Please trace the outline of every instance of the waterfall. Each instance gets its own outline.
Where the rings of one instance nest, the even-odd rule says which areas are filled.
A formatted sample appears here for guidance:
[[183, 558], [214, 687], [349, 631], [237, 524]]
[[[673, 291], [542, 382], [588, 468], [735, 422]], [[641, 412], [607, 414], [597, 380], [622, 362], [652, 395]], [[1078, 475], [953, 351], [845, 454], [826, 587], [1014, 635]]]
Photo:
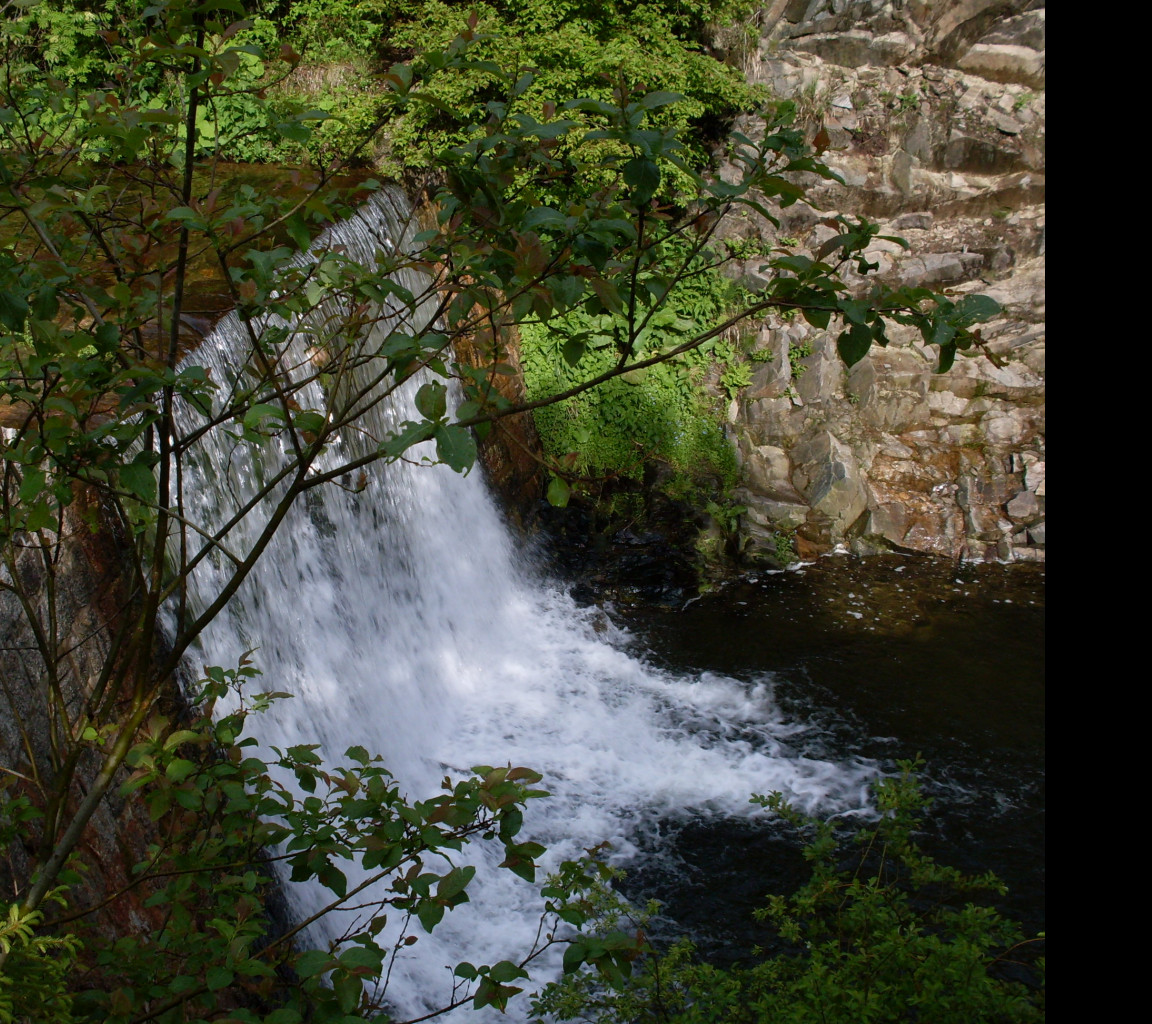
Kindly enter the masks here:
[[[326, 758], [337, 762], [351, 744], [379, 753], [409, 796], [434, 796], [445, 773], [457, 778], [475, 764], [523, 764], [542, 772], [551, 798], [530, 803], [522, 836], [549, 846], [545, 867], [607, 839], [623, 865], [654, 840], [661, 819], [708, 815], [748, 816], [750, 793], [783, 790], [803, 809], [829, 812], [861, 806], [871, 770], [866, 764], [830, 762], [805, 754], [809, 725], [786, 719], [773, 704], [770, 679], [739, 680], [712, 673], [681, 675], [656, 669], [630, 637], [596, 608], [580, 608], [521, 554], [478, 470], [461, 476], [446, 467], [399, 463], [376, 467], [356, 494], [332, 486], [297, 503], [241, 590], [203, 635], [194, 663], [229, 666], [251, 647], [267, 688], [294, 694], [253, 723], [263, 744], [319, 743]], [[530, 947], [540, 907], [539, 888], [496, 868], [485, 842], [467, 853], [480, 865], [470, 901], [450, 912], [432, 935], [421, 935], [394, 967], [387, 995], [398, 1019], [417, 1016], [448, 1001], [451, 964], [516, 959]], [[189, 517], [206, 529], [220, 523], [275, 469], [282, 455], [271, 442], [256, 456], [216, 429], [190, 455], [184, 477]], [[403, 201], [386, 190], [326, 238], [360, 260], [407, 242]], [[235, 381], [248, 348], [242, 323], [230, 314], [193, 357], [221, 385]], [[370, 432], [378, 436], [414, 414], [410, 389], [368, 412]], [[193, 597], [204, 603], [217, 593], [227, 565], [207, 559], [196, 573]], [[260, 524], [259, 513], [228, 540], [234, 552], [247, 551]], [[314, 908], [317, 893], [289, 885], [289, 898], [301, 915]]]

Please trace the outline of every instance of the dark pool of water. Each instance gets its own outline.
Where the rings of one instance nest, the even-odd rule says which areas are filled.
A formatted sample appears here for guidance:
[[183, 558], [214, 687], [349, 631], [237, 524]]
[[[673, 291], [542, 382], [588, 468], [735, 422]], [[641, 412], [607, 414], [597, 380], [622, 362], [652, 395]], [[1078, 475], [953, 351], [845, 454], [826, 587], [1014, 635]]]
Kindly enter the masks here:
[[[921, 845], [940, 860], [971, 872], [994, 871], [1010, 886], [999, 906], [1032, 933], [1044, 928], [1044, 572], [1037, 566], [973, 566], [912, 557], [828, 557], [797, 571], [749, 576], [717, 589], [677, 612], [633, 607], [625, 613], [629, 626], [658, 662], [676, 669], [714, 670], [749, 680], [770, 672], [775, 679], [775, 697], [792, 715], [816, 722], [829, 756], [870, 758], [890, 770], [898, 759], [922, 756], [924, 788], [933, 800]], [[791, 889], [805, 876], [797, 847], [764, 825], [731, 822], [669, 824], [678, 864], [637, 868], [628, 884], [631, 894], [661, 898], [674, 928], [691, 932], [719, 960], [738, 955], [758, 939], [749, 917], [766, 892]]]

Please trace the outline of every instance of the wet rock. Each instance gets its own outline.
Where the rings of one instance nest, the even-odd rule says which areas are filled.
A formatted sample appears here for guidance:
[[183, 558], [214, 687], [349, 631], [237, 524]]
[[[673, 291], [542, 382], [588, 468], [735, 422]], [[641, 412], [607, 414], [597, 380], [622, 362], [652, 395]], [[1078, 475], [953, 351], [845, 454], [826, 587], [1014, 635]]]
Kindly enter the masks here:
[[936, 159], [940, 168], [950, 171], [985, 175], [992, 174], [1004, 174], [1021, 169], [1023, 162], [1017, 145], [1004, 139], [1002, 135], [991, 136], [956, 127], [952, 129], [942, 150]]
[[1045, 549], [1040, 547], [1012, 547], [1010, 561], [1021, 562], [1028, 562], [1043, 563], [1045, 560]]
[[1045, 496], [1045, 463], [1043, 459], [1031, 452], [1026, 452], [1021, 455], [1025, 486], [1032, 492], [1038, 496]]
[[749, 504], [744, 514], [745, 556], [755, 554], [747, 548], [749, 540], [755, 548], [763, 548], [774, 553], [777, 537], [781, 534], [789, 534], [805, 523], [810, 510], [806, 504], [762, 500]]
[[905, 537], [909, 531], [910, 517], [906, 508], [902, 503], [893, 501], [879, 505], [870, 511], [862, 535], [867, 538], [879, 538], [896, 548], [905, 547]]
[[872, 33], [857, 30], [840, 33], [815, 33], [793, 37], [792, 44], [793, 48], [817, 55], [829, 63], [853, 68], [878, 62], [875, 58], [878, 51], [874, 48], [878, 41]]
[[748, 461], [746, 476], [749, 488], [759, 495], [769, 499], [799, 503], [803, 501], [803, 497], [792, 483], [792, 462], [788, 455], [782, 448], [766, 445], [755, 447]]
[[1039, 503], [1035, 495], [1028, 491], [1022, 491], [1009, 501], [1006, 506], [1006, 510], [1010, 518], [1015, 521], [1028, 522], [1038, 517], [1040, 510]]
[[861, 477], [857, 460], [851, 449], [829, 432], [825, 431], [793, 450], [792, 456], [794, 464], [793, 482], [810, 507], [829, 523], [829, 538], [840, 539], [867, 507], [867, 494]]
[[751, 383], [743, 392], [744, 401], [752, 401], [777, 398], [784, 394], [790, 385], [792, 372], [788, 352], [788, 340], [784, 333], [778, 330], [763, 328], [759, 334], [754, 350], [762, 356], [767, 353], [771, 354], [769, 359], [759, 361], [752, 373]]
[[1030, 48], [1042, 52], [1045, 48], [1045, 24], [1046, 12], [1041, 9], [1006, 18], [980, 39], [979, 43], [1010, 45]]
[[542, 540], [544, 553], [553, 571], [570, 584], [572, 596], [582, 604], [640, 600], [661, 606], [678, 607], [699, 591], [700, 571], [695, 543], [701, 526], [693, 521], [686, 506], [651, 494], [645, 527], [607, 523], [577, 501], [560, 510], [541, 500], [531, 521]]
[[[0, 761], [12, 780], [34, 776], [50, 791], [58, 765], [58, 738], [51, 734], [62, 726], [50, 709], [64, 713], [66, 722], [79, 722], [94, 710], [88, 705], [112, 649], [113, 640], [132, 601], [130, 541], [104, 509], [96, 493], [81, 492], [63, 516], [65, 542], [59, 548], [50, 581], [44, 573], [40, 552], [31, 547], [17, 549], [13, 569], [34, 605], [48, 602], [46, 587], [52, 586], [54, 642], [70, 653], [55, 666], [58, 674], [51, 696], [35, 636], [8, 579], [0, 591]], [[158, 883], [133, 877], [134, 865], [146, 862], [148, 846], [161, 840], [160, 826], [150, 819], [146, 805], [135, 796], [122, 797], [118, 787], [127, 780], [131, 769], [122, 767], [109, 794], [100, 803], [79, 840], [75, 853], [89, 869], [69, 893], [76, 906], [95, 908], [84, 924], [107, 938], [118, 938], [160, 927], [163, 910], [149, 904]], [[7, 894], [26, 889], [33, 851], [40, 838], [38, 821], [23, 824], [0, 864], [0, 885]], [[62, 812], [67, 820], [99, 774], [102, 760], [92, 749], [80, 752], [73, 783], [67, 788]], [[185, 709], [178, 681], [165, 681], [155, 710], [176, 717]], [[134, 683], [134, 671], [115, 674], [107, 684], [128, 696]]]

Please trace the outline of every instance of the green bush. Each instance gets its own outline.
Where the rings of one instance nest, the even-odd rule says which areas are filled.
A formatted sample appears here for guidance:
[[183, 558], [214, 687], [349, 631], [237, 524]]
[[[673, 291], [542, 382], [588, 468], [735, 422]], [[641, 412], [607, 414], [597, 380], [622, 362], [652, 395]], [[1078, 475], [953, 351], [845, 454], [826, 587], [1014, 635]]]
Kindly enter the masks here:
[[755, 917], [767, 926], [766, 940], [788, 944], [782, 953], [753, 949], [751, 965], [725, 970], [699, 961], [690, 942], [681, 941], [661, 955], [651, 955], [626, 979], [615, 980], [572, 963], [565, 978], [546, 987], [533, 1004], [534, 1016], [615, 1024], [891, 1024], [1026, 1024], [1043, 1020], [1042, 958], [1031, 961], [1036, 983], [1030, 987], [1005, 977], [999, 968], [1018, 959], [1029, 944], [1019, 927], [986, 904], [1005, 889], [992, 874], [972, 878], [932, 860], [914, 842], [925, 801], [916, 779], [917, 763], [901, 762], [899, 776], [882, 780], [875, 788], [880, 820], [856, 833], [857, 855], [846, 858], [843, 844], [829, 823], [803, 818], [778, 795], [752, 799], [780, 814], [809, 837], [804, 855], [811, 867], [811, 878], [792, 895], [773, 895]]
[[[361, 747], [350, 747], [340, 764], [324, 763], [315, 744], [299, 744], [258, 757], [255, 740], [244, 735], [248, 719], [288, 694], [246, 692], [257, 672], [247, 661], [232, 671], [210, 668], [185, 723], [154, 714], [125, 761], [131, 771], [119, 791], [147, 808], [156, 835], [131, 872], [133, 883], [115, 901], [133, 892], [156, 915], [149, 928], [127, 927], [112, 937], [86, 920], [100, 906], [84, 896], [83, 875], [100, 869], [76, 854], [39, 910], [0, 901], [0, 1024], [58, 1024], [228, 1020], [270, 1024], [339, 1023], [379, 1019], [392, 952], [379, 936], [389, 914], [406, 922], [402, 945], [412, 944], [465, 901], [476, 868], [454, 865], [455, 854], [472, 841], [500, 843], [506, 856], [501, 866], [532, 882], [543, 846], [519, 840], [526, 800], [546, 795], [533, 787], [542, 777], [526, 768], [483, 766], [427, 801], [408, 801], [380, 760]], [[358, 923], [339, 940], [318, 950], [305, 947], [299, 924], [274, 934], [267, 902], [274, 883], [268, 865], [276, 858], [295, 882], [312, 879], [325, 890], [329, 909], [354, 904]], [[0, 794], [0, 856], [42, 816], [25, 797]], [[472, 970], [476, 1002], [503, 1005], [515, 991], [499, 983], [509, 971], [527, 974], [508, 962]], [[83, 740], [98, 749], [109, 732], [89, 728]], [[218, 700], [240, 702], [230, 714], [212, 714]], [[280, 781], [288, 772], [296, 779], [297, 793]], [[369, 878], [379, 885], [365, 893]]]
[[[617, 86], [673, 91], [683, 95], [685, 101], [662, 111], [656, 127], [675, 130], [697, 141], [688, 158], [698, 167], [708, 163], [707, 147], [700, 144], [700, 128], [752, 105], [758, 95], [736, 71], [704, 53], [697, 41], [707, 21], [727, 21], [746, 14], [754, 5], [744, 0], [698, 0], [692, 3], [591, 2], [587, 0], [494, 0], [485, 4], [452, 0], [379, 0], [365, 4], [308, 2], [291, 4], [288, 31], [308, 62], [374, 60], [382, 73], [391, 61], [445, 48], [475, 13], [474, 65], [444, 72], [428, 83], [426, 94], [436, 103], [419, 105], [388, 122], [382, 134], [381, 170], [394, 175], [431, 164], [437, 152], [468, 139], [474, 127], [488, 120], [494, 105], [512, 104], [509, 110], [547, 121], [552, 105], [577, 96], [610, 102]], [[513, 97], [497, 88], [482, 63], [533, 72], [534, 81]], [[560, 194], [602, 186], [594, 176], [564, 184]], [[578, 145], [590, 150], [595, 143], [563, 141], [560, 146]]]

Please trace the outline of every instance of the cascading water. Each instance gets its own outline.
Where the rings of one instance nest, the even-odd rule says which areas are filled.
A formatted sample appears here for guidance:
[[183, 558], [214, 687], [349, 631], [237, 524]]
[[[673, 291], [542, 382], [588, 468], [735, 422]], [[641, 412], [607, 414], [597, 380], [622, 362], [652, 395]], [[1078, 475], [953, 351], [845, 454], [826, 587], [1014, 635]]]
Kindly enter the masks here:
[[[414, 799], [434, 795], [444, 774], [459, 776], [476, 764], [523, 764], [541, 771], [551, 798], [531, 803], [523, 835], [549, 846], [545, 867], [607, 839], [623, 863], [642, 845], [651, 848], [660, 819], [713, 815], [747, 816], [750, 792], [783, 791], [805, 810], [843, 811], [862, 806], [873, 768], [860, 762], [836, 763], [806, 754], [810, 726], [785, 720], [773, 705], [770, 680], [748, 683], [711, 673], [683, 676], [656, 670], [597, 609], [582, 609], [521, 559], [479, 472], [460, 476], [444, 467], [396, 463], [373, 470], [358, 494], [331, 487], [297, 503], [243, 587], [203, 636], [196, 663], [230, 665], [252, 647], [268, 688], [294, 694], [254, 723], [261, 743], [280, 746], [314, 741], [332, 761], [355, 743], [379, 754]], [[468, 903], [450, 912], [432, 935], [423, 936], [394, 964], [387, 996], [397, 1015], [415, 1017], [448, 1001], [451, 964], [515, 959], [531, 946], [541, 904], [537, 888], [494, 866], [480, 867]], [[225, 521], [277, 467], [280, 454], [267, 444], [256, 462], [219, 429], [204, 439], [185, 469], [190, 516], [208, 529]], [[403, 201], [385, 191], [326, 238], [360, 262], [405, 243]], [[221, 384], [234, 381], [248, 350], [240, 321], [229, 315], [193, 357]], [[411, 414], [412, 390], [404, 390], [367, 413], [369, 433], [381, 438]], [[193, 599], [205, 603], [218, 591], [227, 565], [208, 560], [196, 571]], [[258, 512], [228, 538], [233, 552], [247, 552], [261, 524]], [[319, 896], [305, 887], [290, 887], [289, 900], [305, 916]], [[477, 843], [468, 855], [480, 860], [489, 844]], [[319, 408], [323, 396], [306, 393], [310, 405]]]

